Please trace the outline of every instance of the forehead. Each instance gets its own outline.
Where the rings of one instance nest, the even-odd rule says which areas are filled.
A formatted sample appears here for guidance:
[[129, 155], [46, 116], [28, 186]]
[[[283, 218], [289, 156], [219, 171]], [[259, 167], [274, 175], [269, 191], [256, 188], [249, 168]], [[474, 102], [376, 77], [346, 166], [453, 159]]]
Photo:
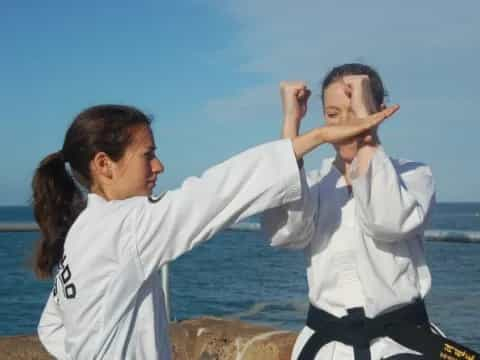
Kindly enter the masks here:
[[342, 80], [339, 80], [332, 83], [325, 89], [324, 94], [324, 102], [325, 108], [332, 106], [340, 107], [349, 106], [350, 100], [346, 94], [345, 95], [344, 86], [345, 86]]
[[131, 147], [142, 148], [153, 147], [156, 145], [155, 144], [152, 132], [150, 127], [146, 125], [142, 125], [132, 129], [132, 134], [133, 138], [131, 143], [130, 145]]

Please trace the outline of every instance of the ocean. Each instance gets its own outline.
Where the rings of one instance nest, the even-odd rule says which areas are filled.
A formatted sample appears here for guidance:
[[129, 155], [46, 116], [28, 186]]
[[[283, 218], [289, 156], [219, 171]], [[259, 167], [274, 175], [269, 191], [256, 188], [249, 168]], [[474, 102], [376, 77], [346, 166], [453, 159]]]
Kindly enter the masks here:
[[[303, 325], [308, 305], [304, 258], [302, 251], [290, 251], [269, 247], [261, 232], [224, 230], [209, 241], [173, 262], [170, 267], [170, 286], [171, 314], [174, 319], [179, 320], [205, 315], [238, 318], [246, 321], [269, 325], [279, 328], [298, 331]], [[476, 349], [480, 349], [480, 241], [480, 203], [439, 203], [434, 210], [427, 233], [426, 252], [433, 279], [432, 290], [426, 299], [430, 317], [447, 335]], [[26, 334], [33, 334], [41, 312], [51, 287], [51, 281], [36, 281], [27, 263], [38, 233], [0, 233], [0, 262], [3, 272], [0, 282], [0, 336]], [[27, 207], [0, 207], [0, 221], [33, 221], [31, 210]], [[254, 223], [259, 219], [253, 218], [248, 221]]]

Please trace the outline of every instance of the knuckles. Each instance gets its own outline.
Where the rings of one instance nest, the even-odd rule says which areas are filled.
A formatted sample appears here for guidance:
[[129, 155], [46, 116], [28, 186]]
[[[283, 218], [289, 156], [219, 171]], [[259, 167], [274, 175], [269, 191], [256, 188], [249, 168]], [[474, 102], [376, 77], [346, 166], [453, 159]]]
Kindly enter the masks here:
[[285, 92], [294, 92], [299, 90], [303, 90], [307, 88], [306, 83], [301, 81], [281, 81], [279, 85], [281, 90]]

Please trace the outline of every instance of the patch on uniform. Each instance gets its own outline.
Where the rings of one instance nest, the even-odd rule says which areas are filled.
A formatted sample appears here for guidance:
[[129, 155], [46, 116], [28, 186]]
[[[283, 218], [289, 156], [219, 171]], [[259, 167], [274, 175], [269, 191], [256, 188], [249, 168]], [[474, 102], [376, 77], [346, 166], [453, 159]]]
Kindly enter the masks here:
[[151, 203], [156, 203], [158, 202], [163, 198], [166, 193], [167, 192], [164, 192], [158, 195], [151, 195], [148, 197], [148, 201]]

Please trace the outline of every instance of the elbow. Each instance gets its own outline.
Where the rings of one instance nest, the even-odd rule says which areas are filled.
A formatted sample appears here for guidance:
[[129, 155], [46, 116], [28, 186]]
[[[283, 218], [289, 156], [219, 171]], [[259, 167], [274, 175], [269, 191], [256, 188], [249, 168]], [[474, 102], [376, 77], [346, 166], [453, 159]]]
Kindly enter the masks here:
[[273, 247], [280, 247], [292, 250], [299, 250], [303, 249], [308, 246], [313, 236], [314, 232], [314, 223], [309, 223], [302, 227], [297, 228], [296, 231], [287, 231], [287, 229], [281, 229], [274, 234], [266, 238], [270, 239], [270, 245]]
[[51, 352], [48, 345], [48, 335], [44, 326], [41, 325], [43, 324], [39, 324], [37, 327], [37, 335], [41, 344], [42, 344], [45, 349], [49, 352]]
[[393, 243], [401, 241], [408, 240], [413, 238], [417, 238], [423, 231], [423, 227], [419, 226], [414, 228], [409, 229], [401, 228], [389, 228], [376, 225], [373, 225], [365, 231], [373, 240], [386, 243]]
[[425, 217], [418, 214], [399, 222], [375, 222], [368, 224], [363, 224], [362, 229], [373, 239], [382, 242], [391, 243], [416, 238], [421, 235], [422, 235], [426, 225]]
[[265, 211], [261, 218], [261, 225], [262, 233], [269, 242], [272, 247], [281, 247], [289, 249], [302, 249], [308, 246], [314, 235], [316, 226], [314, 212], [306, 211], [287, 211], [281, 208], [276, 208]]
[[428, 221], [432, 202], [431, 200], [428, 206], [424, 206], [413, 200], [410, 204], [402, 204], [402, 206], [393, 206], [389, 209], [381, 209], [384, 211], [369, 212], [363, 211], [359, 211], [359, 223], [363, 231], [373, 239], [378, 241], [391, 243], [408, 239], [415, 238], [422, 235]]
[[49, 354], [58, 359], [62, 359], [66, 357], [66, 354], [64, 344], [64, 335], [57, 333], [48, 327], [43, 326], [43, 328], [40, 324], [37, 328], [37, 334], [40, 342], [44, 348]]
[[271, 240], [270, 245], [272, 247], [279, 247], [291, 250], [301, 250], [308, 246], [309, 242], [309, 240], [305, 239], [300, 239], [296, 238], [293, 242], [292, 239], [281, 239], [275, 238]]
[[46, 330], [47, 329], [49, 329], [42, 323], [43, 317], [43, 315], [38, 324], [36, 329], [38, 338], [39, 338], [42, 343], [43, 343], [45, 338], [47, 337]]

